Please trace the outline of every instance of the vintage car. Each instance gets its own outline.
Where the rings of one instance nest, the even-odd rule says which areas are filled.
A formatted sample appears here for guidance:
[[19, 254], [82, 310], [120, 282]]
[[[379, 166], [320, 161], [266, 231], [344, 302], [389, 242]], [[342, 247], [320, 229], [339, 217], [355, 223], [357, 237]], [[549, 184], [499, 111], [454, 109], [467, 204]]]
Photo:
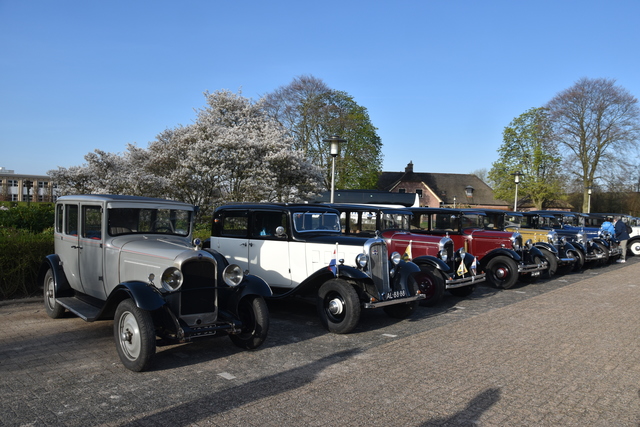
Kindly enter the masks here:
[[196, 338], [218, 335], [229, 335], [233, 343], [244, 349], [254, 349], [260, 346], [267, 336], [269, 328], [268, 309], [264, 298], [273, 294], [267, 284], [258, 277], [245, 275], [237, 265], [231, 265], [217, 251], [200, 249], [198, 240], [190, 241], [197, 209], [189, 204], [161, 199], [113, 195], [60, 196], [55, 207], [54, 254], [47, 256], [42, 265], [39, 276], [44, 289], [44, 308], [51, 318], [59, 318], [67, 310], [87, 321], [114, 319], [114, 335], [117, 351], [124, 366], [132, 371], [142, 371], [150, 366], [158, 345], [181, 343]]
[[[599, 264], [613, 262], [622, 254], [618, 242], [608, 233], [598, 227], [589, 227], [584, 225], [584, 221], [588, 214], [564, 211], [544, 210], [531, 212], [536, 213], [552, 215], [551, 226], [557, 231], [562, 230], [582, 234], [586, 240], [591, 242], [600, 248], [600, 251], [592, 251], [598, 253], [603, 252], [605, 256], [599, 257], [595, 262]], [[588, 259], [585, 261], [589, 262], [592, 260]]]
[[485, 274], [480, 270], [476, 257], [461, 248], [455, 251], [453, 240], [449, 237], [415, 234], [410, 231], [411, 212], [401, 208], [383, 207], [368, 205], [334, 204], [330, 206], [340, 211], [341, 226], [344, 234], [354, 236], [364, 236], [373, 237], [378, 230], [385, 240], [390, 251], [402, 254], [403, 259], [412, 261], [427, 273], [420, 285], [425, 298], [420, 305], [433, 306], [439, 302], [445, 289], [455, 296], [464, 297], [470, 295], [478, 284], [486, 280]]
[[640, 225], [637, 218], [630, 215], [610, 213], [590, 213], [585, 220], [585, 226], [600, 227], [605, 220], [612, 222], [615, 216], [621, 216], [623, 221], [631, 227], [630, 237], [627, 243], [627, 251], [635, 255], [640, 255]]
[[530, 281], [544, 272], [548, 267], [548, 262], [540, 250], [530, 245], [523, 245], [522, 236], [516, 232], [507, 232], [500, 230], [486, 230], [484, 224], [484, 213], [465, 209], [445, 208], [421, 208], [411, 207], [406, 209], [413, 213], [411, 228], [412, 233], [450, 237], [458, 248], [464, 248], [465, 252], [473, 253], [480, 260], [480, 270], [484, 271], [488, 282], [498, 288], [507, 289], [511, 287], [521, 278], [526, 281]]
[[553, 213], [549, 213], [545, 211], [532, 211], [523, 213], [528, 219], [533, 227], [540, 229], [553, 230], [558, 234], [559, 238], [563, 238], [575, 248], [580, 259], [578, 262], [585, 267], [603, 264], [608, 257], [606, 249], [602, 244], [598, 244], [588, 237], [581, 231], [561, 227], [557, 218]]
[[333, 333], [348, 333], [355, 328], [360, 319], [361, 309], [381, 307], [390, 317], [406, 318], [414, 312], [420, 300], [424, 298], [419, 289], [423, 274], [417, 265], [404, 261], [399, 253], [390, 253], [384, 240], [378, 235], [367, 237], [344, 236], [341, 232], [339, 211], [329, 207], [305, 204], [238, 204], [218, 207], [214, 212], [211, 238], [208, 243], [211, 248], [224, 254], [230, 262], [238, 264], [243, 269], [264, 279], [274, 291], [274, 299], [295, 296], [314, 298], [322, 325]]
[[559, 237], [555, 230], [543, 229], [539, 229], [534, 227], [531, 221], [532, 217], [520, 212], [503, 211], [494, 209], [485, 209], [481, 211], [485, 213], [484, 221], [485, 229], [500, 229], [506, 231], [520, 233], [525, 242], [530, 240], [543, 254], [549, 263], [549, 267], [541, 276], [545, 278], [549, 278], [557, 272], [567, 273], [573, 271], [578, 271], [582, 268], [582, 264], [576, 248], [565, 240], [567, 239]]

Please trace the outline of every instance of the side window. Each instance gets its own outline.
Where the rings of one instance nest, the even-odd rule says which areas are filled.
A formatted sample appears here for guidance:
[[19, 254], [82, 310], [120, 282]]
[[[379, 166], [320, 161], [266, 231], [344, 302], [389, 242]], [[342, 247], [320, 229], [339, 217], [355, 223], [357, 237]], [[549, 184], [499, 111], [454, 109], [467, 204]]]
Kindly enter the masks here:
[[102, 220], [102, 210], [100, 206], [83, 206], [82, 210], [83, 216], [82, 237], [97, 240], [101, 240]]
[[286, 224], [286, 216], [283, 212], [263, 211], [258, 211], [254, 213], [253, 220], [253, 226], [251, 232], [251, 238], [277, 238], [276, 233], [276, 227], [281, 226], [287, 229]]
[[59, 204], [56, 206], [56, 210], [55, 217], [56, 215], [55, 231], [59, 233], [63, 232], [64, 209], [64, 205], [63, 204]]
[[220, 229], [220, 237], [247, 237], [248, 229], [248, 216], [246, 212], [225, 212], [222, 218], [222, 223]]
[[65, 220], [64, 233], [69, 235], [76, 236], [78, 235], [78, 205], [65, 205]]

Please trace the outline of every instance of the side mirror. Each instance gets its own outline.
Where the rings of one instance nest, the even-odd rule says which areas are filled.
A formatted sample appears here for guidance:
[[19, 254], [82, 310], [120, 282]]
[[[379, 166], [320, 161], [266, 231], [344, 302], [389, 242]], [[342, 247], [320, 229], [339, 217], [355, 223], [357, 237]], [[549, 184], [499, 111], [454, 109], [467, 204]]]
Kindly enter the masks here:
[[286, 235], [285, 229], [283, 226], [280, 226], [276, 227], [275, 233], [277, 237], [285, 237]]

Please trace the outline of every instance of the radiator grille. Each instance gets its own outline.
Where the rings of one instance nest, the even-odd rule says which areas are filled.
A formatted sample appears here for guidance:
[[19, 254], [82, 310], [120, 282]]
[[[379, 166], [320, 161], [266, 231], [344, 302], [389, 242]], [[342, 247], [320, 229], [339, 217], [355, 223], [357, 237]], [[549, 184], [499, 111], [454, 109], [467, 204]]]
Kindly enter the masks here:
[[369, 249], [370, 264], [371, 268], [370, 271], [371, 277], [377, 289], [381, 293], [385, 293], [390, 290], [389, 281], [389, 277], [388, 250], [386, 244], [382, 241], [377, 241], [372, 243]]
[[204, 258], [203, 260], [195, 260], [187, 262], [182, 265], [183, 283], [181, 289], [180, 315], [189, 315], [203, 313], [210, 313], [215, 312], [216, 300], [216, 264]]

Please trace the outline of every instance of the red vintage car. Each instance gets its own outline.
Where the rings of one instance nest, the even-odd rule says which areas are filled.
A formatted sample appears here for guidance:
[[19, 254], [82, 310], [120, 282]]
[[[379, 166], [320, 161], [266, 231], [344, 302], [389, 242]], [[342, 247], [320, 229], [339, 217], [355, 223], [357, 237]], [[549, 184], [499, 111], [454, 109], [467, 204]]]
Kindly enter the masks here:
[[440, 208], [407, 208], [413, 215], [411, 222], [411, 232], [415, 234], [425, 234], [450, 238], [454, 241], [455, 246], [473, 254], [480, 260], [480, 269], [486, 273], [487, 281], [497, 288], [507, 289], [511, 287], [517, 282], [519, 277], [526, 279], [539, 276], [542, 272], [548, 268], [548, 262], [541, 252], [531, 244], [523, 245], [522, 236], [517, 232], [509, 232], [498, 230], [488, 230], [484, 228], [483, 213], [462, 209]]
[[343, 234], [372, 237], [379, 232], [387, 243], [390, 253], [395, 252], [419, 266], [423, 275], [419, 283], [422, 283], [421, 290], [427, 297], [420, 304], [430, 306], [439, 303], [445, 289], [455, 296], [465, 297], [472, 293], [477, 284], [486, 280], [485, 274], [481, 271], [477, 258], [463, 248], [454, 251], [454, 241], [449, 237], [435, 236], [421, 233], [417, 234], [410, 231], [411, 212], [400, 208], [391, 208], [368, 205], [332, 204], [331, 207], [340, 211]]

